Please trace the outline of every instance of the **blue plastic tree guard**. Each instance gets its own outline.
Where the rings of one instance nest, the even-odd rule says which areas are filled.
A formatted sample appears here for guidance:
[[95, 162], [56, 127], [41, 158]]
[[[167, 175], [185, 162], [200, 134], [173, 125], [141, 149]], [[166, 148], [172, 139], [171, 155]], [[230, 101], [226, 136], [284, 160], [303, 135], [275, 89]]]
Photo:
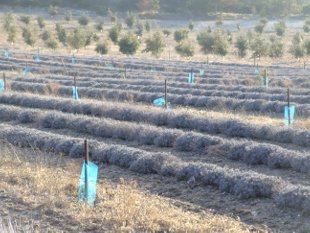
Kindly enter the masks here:
[[195, 79], [195, 74], [193, 73], [189, 73], [188, 79], [188, 83], [194, 83]]
[[[82, 168], [80, 179], [79, 194], [79, 201], [81, 202], [85, 202], [94, 206], [96, 198], [96, 189], [98, 173], [98, 166], [91, 162], [88, 162], [88, 164], [84, 163], [86, 162], [84, 161]], [[87, 174], [87, 183], [85, 184], [86, 179], [85, 178], [85, 174]]]
[[76, 58], [74, 57], [71, 58], [71, 63], [74, 64], [76, 63]]
[[25, 67], [23, 70], [23, 75], [25, 75], [29, 73], [30, 71], [31, 73], [32, 68], [30, 67]]
[[1, 79], [0, 82], [0, 92], [4, 91], [5, 89], [5, 85], [4, 80]]
[[108, 64], [105, 66], [109, 69], [114, 69], [114, 65], [112, 64]]
[[12, 54], [8, 51], [6, 49], [3, 53], [3, 55], [5, 58], [9, 58], [11, 55]]
[[293, 106], [287, 107], [289, 106], [285, 106], [284, 113], [284, 117], [285, 125], [289, 125], [289, 117], [287, 116], [290, 116], [290, 124], [293, 124], [295, 115], [295, 106], [291, 105]]
[[255, 68], [254, 74], [255, 73], [257, 75], [259, 75], [260, 72], [258, 68]]
[[200, 69], [200, 75], [204, 75], [205, 71], [202, 69]]
[[40, 56], [38, 55], [37, 54], [34, 58], [34, 59], [36, 62], [40, 62], [41, 60], [40, 61]]
[[159, 106], [160, 107], [165, 105], [165, 98], [163, 97], [156, 99], [153, 101], [153, 103], [155, 106]]
[[270, 81], [268, 77], [261, 77], [261, 86], [264, 87], [269, 87], [269, 83]]
[[72, 98], [75, 100], [79, 100], [78, 89], [78, 87], [72, 86], [73, 93]]

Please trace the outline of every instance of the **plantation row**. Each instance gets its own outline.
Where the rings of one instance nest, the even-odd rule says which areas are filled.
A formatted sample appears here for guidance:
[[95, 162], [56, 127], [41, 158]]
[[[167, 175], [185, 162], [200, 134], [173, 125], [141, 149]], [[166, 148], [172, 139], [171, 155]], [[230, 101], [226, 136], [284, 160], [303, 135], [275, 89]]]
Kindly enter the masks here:
[[278, 146], [262, 143], [251, 142], [246, 140], [241, 140], [223, 139], [219, 137], [190, 132], [185, 132], [175, 129], [164, 129], [145, 124], [130, 122], [122, 122], [110, 119], [96, 119], [92, 117], [78, 116], [56, 112], [48, 113], [37, 110], [32, 110], [14, 107], [0, 105], [0, 116], [3, 121], [8, 121], [15, 120], [19, 123], [23, 124], [28, 123], [34, 123], [43, 128], [62, 129], [66, 129], [97, 137], [119, 139], [129, 141], [135, 141], [142, 145], [154, 145], [158, 147], [172, 147], [179, 151], [202, 151], [211, 150], [215, 147], [221, 155], [233, 160], [239, 160], [251, 165], [264, 164], [271, 168], [290, 168], [299, 172], [308, 172], [310, 167], [310, 156], [297, 152], [284, 149]]
[[[278, 101], [269, 102], [265, 100], [242, 100], [232, 98], [216, 97], [204, 97], [187, 95], [189, 96], [173, 94], [168, 94], [168, 99], [169, 103], [175, 106], [189, 106], [195, 108], [205, 108], [211, 110], [226, 110], [242, 112], [258, 112], [261, 114], [277, 115], [282, 116], [287, 103]], [[78, 89], [81, 98], [90, 98], [111, 100], [118, 101], [140, 102], [148, 104], [152, 104], [155, 99], [163, 96], [164, 94], [158, 93], [135, 91], [128, 91], [121, 89], [88, 88], [82, 87]], [[22, 82], [13, 81], [10, 88], [14, 91], [19, 91], [46, 94], [53, 93], [51, 85], [45, 84]], [[300, 117], [306, 117], [310, 116], [310, 104], [298, 104], [296, 107], [296, 114]], [[57, 93], [62, 96], [72, 97], [72, 86], [59, 86], [57, 89]]]
[[[220, 191], [230, 193], [241, 198], [252, 198], [259, 197], [272, 198], [277, 205], [307, 211], [310, 209], [310, 191], [308, 187], [294, 185], [279, 178], [268, 176], [253, 172], [244, 172], [237, 169], [224, 168], [214, 165], [206, 164], [198, 162], [183, 162], [171, 154], [163, 153], [152, 153], [124, 146], [110, 145], [93, 140], [90, 140], [90, 153], [95, 161], [108, 163], [126, 168], [139, 173], [149, 174], [153, 173], [168, 176], [176, 177], [181, 180], [187, 180], [194, 176], [198, 181], [205, 185], [211, 185], [217, 187]], [[74, 157], [81, 157], [83, 153], [83, 143], [81, 139], [69, 137], [61, 135], [44, 132], [37, 130], [4, 124], [0, 124], [0, 138], [16, 145], [25, 147], [32, 146], [46, 152], [60, 153]]]
[[96, 103], [88, 101], [82, 102], [52, 97], [47, 97], [24, 94], [14, 94], [4, 93], [0, 95], [0, 103], [24, 107], [60, 111], [66, 113], [80, 114], [84, 115], [109, 118], [116, 120], [151, 124], [151, 125], [190, 130], [211, 134], [221, 134], [225, 136], [267, 141], [279, 143], [292, 144], [304, 147], [310, 147], [310, 135], [309, 131], [269, 125], [255, 125], [236, 119], [223, 119], [200, 116], [193, 114], [185, 113], [181, 113], [177, 111], [168, 111], [158, 108], [149, 109], [145, 110], [141, 107], [118, 103], [117, 105], [110, 103]]
[[[238, 87], [215, 85], [199, 85], [181, 84], [169, 82], [167, 86], [169, 94], [201, 96], [212, 96], [229, 98], [240, 99], [256, 100], [279, 101], [283, 102], [287, 101], [287, 90], [282, 88], [282, 93], [279, 94], [273, 93], [263, 93], [263, 89], [256, 88], [262, 92], [246, 91], [247, 88], [240, 88], [241, 91], [233, 89], [238, 89]], [[164, 87], [163, 82], [153, 81], [134, 81], [110, 79], [91, 79], [91, 81], [87, 81], [87, 77], [82, 80], [78, 79], [77, 87], [83, 87], [120, 89], [153, 93], [164, 93]], [[61, 77], [35, 78], [13, 78], [14, 81], [23, 82], [40, 83], [47, 84], [53, 82], [65, 86], [74, 86], [74, 81], [70, 78], [65, 78]], [[295, 103], [306, 104], [310, 104], [310, 97], [309, 93], [303, 94], [307, 90], [302, 90], [299, 94], [290, 96], [290, 100]], [[295, 94], [298, 90], [294, 90]], [[248, 88], [250, 90], [254, 88]], [[280, 90], [278, 87], [276, 90]]]
[[[177, 66], [173, 67], [167, 66], [169, 65], [164, 65], [165, 68], [160, 70], [152, 68], [151, 69], [143, 67], [135, 67], [132, 65], [126, 65], [126, 66], [130, 72], [137, 72], [143, 70], [150, 72], [159, 71], [159, 74], [169, 77], [184, 75], [186, 76], [193, 69], [194, 73], [199, 74], [201, 68], [205, 70], [204, 76], [212, 78], [221, 77], [226, 74], [241, 77], [255, 77], [254, 68], [249, 66], [242, 69], [237, 69], [233, 66], [223, 65], [225, 64], [211, 65], [209, 64], [199, 68], [195, 68], [181, 69]], [[121, 64], [106, 63], [105, 66], [102, 62], [98, 68], [98, 66], [80, 65], [63, 63], [63, 59], [61, 62], [36, 62], [32, 60], [0, 59], [1, 63], [5, 64], [9, 61], [15, 65], [26, 66], [26, 63], [32, 67], [48, 67], [54, 69], [66, 67], [69, 69], [72, 68], [78, 69], [81, 71], [84, 69], [92, 70], [98, 73], [98, 76], [102, 72], [108, 71], [112, 73], [115, 71], [124, 70], [125, 65], [121, 63]], [[268, 72], [272, 78], [279, 78], [302, 77], [306, 78], [309, 74], [309, 70], [303, 70], [299, 71], [293, 68], [288, 68], [282, 67], [278, 70], [268, 70]], [[175, 72], [168, 71], [166, 69], [173, 70]], [[187, 64], [187, 67], [191, 66]]]
[[[214, 62], [208, 64], [205, 62], [184, 61], [152, 60], [133, 58], [124, 58], [115, 60], [108, 57], [76, 57], [79, 66], [83, 65], [100, 66], [104, 63], [107, 64], [111, 64], [115, 67], [124, 67], [125, 65], [130, 69], [146, 70], [165, 71], [168, 67], [179, 72], [183, 72], [187, 73], [194, 69], [194, 72], [199, 73], [199, 69], [204, 69], [208, 72], [210, 71], [212, 72], [223, 73], [223, 71], [232, 71], [237, 72], [240, 74], [253, 74], [254, 70], [253, 66], [249, 65], [232, 63], [226, 63], [226, 64]], [[277, 66], [269, 66], [268, 71], [274, 76], [278, 75], [280, 76], [291, 75], [306, 76], [305, 72], [309, 74], [309, 69], [304, 70], [300, 68]], [[56, 62], [61, 63], [64, 61], [71, 63], [72, 57], [64, 56], [44, 55], [43, 53], [40, 57], [42, 61]], [[24, 53], [16, 53], [20, 55], [30, 57], [38, 55], [32, 52], [27, 54], [23, 52]], [[0, 60], [7, 60], [5, 59], [0, 57]], [[35, 63], [32, 59], [31, 62]]]

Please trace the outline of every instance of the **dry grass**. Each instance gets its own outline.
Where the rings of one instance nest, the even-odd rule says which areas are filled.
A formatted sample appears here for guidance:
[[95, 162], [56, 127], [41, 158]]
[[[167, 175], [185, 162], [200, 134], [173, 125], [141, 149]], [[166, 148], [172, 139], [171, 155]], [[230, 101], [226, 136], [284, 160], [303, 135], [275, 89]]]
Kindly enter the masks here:
[[55, 156], [46, 156], [34, 150], [26, 152], [22, 151], [2, 142], [1, 144], [0, 163], [0, 189], [21, 199], [35, 208], [39, 208], [42, 216], [47, 215], [51, 216], [55, 213], [68, 216], [82, 225], [82, 228], [89, 229], [90, 227], [95, 231], [130, 232], [153, 232], [157, 231], [176, 232], [249, 232], [249, 229], [239, 221], [226, 216], [215, 215], [209, 212], [197, 213], [186, 211], [179, 207], [174, 206], [170, 200], [154, 195], [149, 194], [139, 190], [135, 182], [125, 182], [122, 178], [118, 184], [114, 184], [106, 180], [100, 180], [97, 189], [97, 202], [95, 208], [82, 204], [77, 201], [77, 191], [81, 161], [68, 159]]

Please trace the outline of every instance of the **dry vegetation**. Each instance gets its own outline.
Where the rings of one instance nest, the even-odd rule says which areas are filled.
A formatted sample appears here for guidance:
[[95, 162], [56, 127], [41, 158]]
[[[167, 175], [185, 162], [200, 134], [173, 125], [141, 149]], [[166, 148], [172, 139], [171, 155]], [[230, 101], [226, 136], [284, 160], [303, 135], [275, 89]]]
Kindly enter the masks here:
[[[71, 222], [67, 222], [67, 230], [74, 230], [74, 223], [79, 230], [96, 232], [117, 231], [128, 232], [139, 231], [198, 232], [250, 232], [249, 228], [238, 221], [229, 217], [217, 215], [206, 211], [197, 213], [184, 210], [180, 207], [176, 207], [171, 200], [147, 193], [140, 189], [135, 182], [131, 182], [121, 179], [117, 184], [107, 180], [100, 180], [97, 189], [97, 200], [95, 209], [77, 202], [77, 192], [81, 160], [75, 160], [49, 155], [45, 155], [35, 150], [17, 149], [1, 141], [0, 177], [2, 177], [0, 184], [1, 202], [5, 203], [0, 208], [0, 213], [3, 219], [0, 223], [1, 232], [41, 232], [48, 229], [53, 232], [62, 230], [59, 218], [71, 219]], [[14, 219], [20, 219], [20, 213], [21, 203], [28, 204], [28, 209], [23, 220], [19, 220], [19, 225], [6, 220], [10, 216]], [[6, 200], [2, 196], [8, 196], [12, 199], [18, 200], [11, 209], [7, 209]], [[40, 218], [30, 219], [38, 214]]]

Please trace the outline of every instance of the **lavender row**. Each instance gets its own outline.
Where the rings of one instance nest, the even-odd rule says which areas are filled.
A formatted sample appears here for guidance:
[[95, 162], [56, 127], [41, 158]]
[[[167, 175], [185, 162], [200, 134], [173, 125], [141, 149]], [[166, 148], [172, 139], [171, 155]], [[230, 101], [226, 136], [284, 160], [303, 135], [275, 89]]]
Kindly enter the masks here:
[[37, 110], [31, 110], [20, 108], [0, 105], [0, 116], [3, 121], [15, 120], [19, 123], [34, 123], [43, 128], [62, 129], [68, 129], [79, 133], [91, 135], [96, 137], [111, 138], [137, 142], [143, 145], [154, 145], [158, 147], [172, 147], [179, 151], [199, 151], [204, 153], [216, 149], [218, 154], [233, 160], [243, 161], [248, 164], [254, 165], [263, 164], [271, 168], [289, 168], [299, 172], [308, 172], [310, 167], [310, 157], [304, 153], [297, 152], [284, 149], [278, 146], [262, 143], [247, 141], [223, 139], [219, 137], [190, 132], [184, 132], [180, 130], [172, 129], [165, 129], [140, 123], [124, 122], [108, 119], [101, 119], [83, 116], [76, 116], [72, 114], [65, 114], [58, 112], [47, 113]]
[[[170, 176], [175, 177], [181, 180], [187, 180], [194, 177], [204, 185], [211, 185], [217, 187], [220, 191], [232, 194], [242, 198], [272, 198], [277, 205], [294, 208], [300, 211], [310, 211], [310, 189], [306, 186], [299, 186], [288, 183], [278, 178], [253, 172], [246, 172], [236, 169], [222, 168], [215, 165], [200, 163], [185, 163], [179, 160], [171, 154], [159, 153], [153, 153], [118, 145], [109, 145], [92, 140], [90, 142], [91, 147], [90, 152], [94, 160], [98, 162], [103, 162], [126, 168], [138, 173], [150, 174], [153, 173], [165, 176]], [[53, 134], [31, 129], [1, 124], [0, 131], [0, 138], [6, 140], [13, 144], [21, 146], [33, 146], [43, 151], [48, 152], [60, 153], [74, 157], [81, 157], [83, 153], [83, 147], [82, 140], [78, 138], [66, 137], [62, 135]]]
[[[239, 88], [243, 91], [238, 91], [236, 87], [230, 87], [217, 85], [213, 85], [210, 87], [206, 85], [194, 86], [189, 86], [185, 84], [181, 85], [177, 83], [173, 83], [169, 82], [168, 88], [168, 92], [172, 94], [184, 95], [203, 96], [212, 96], [229, 98], [242, 99], [260, 100], [275, 101], [280, 101], [285, 102], [287, 99], [287, 93], [286, 89], [282, 89], [282, 94], [276, 94], [257, 92], [247, 92], [245, 88]], [[164, 86], [160, 82], [146, 81], [126, 81], [113, 79], [97, 80], [92, 79], [89, 81], [79, 79], [77, 85], [80, 87], [105, 88], [121, 89], [128, 90], [147, 92], [156, 93], [164, 93]], [[51, 80], [65, 86], [71, 86], [75, 84], [72, 78], [68, 80], [59, 77], [55, 78], [51, 77], [52, 78], [31, 78], [27, 79], [23, 78], [14, 78], [13, 80], [22, 82], [45, 83], [50, 83]], [[306, 95], [291, 95], [290, 98], [291, 102], [295, 103], [304, 104], [310, 104], [310, 96], [308, 92]]]
[[304, 147], [310, 147], [310, 132], [306, 130], [300, 130], [286, 127], [254, 125], [237, 119], [222, 119], [199, 116], [187, 113], [181, 113], [174, 111], [166, 111], [162, 109], [149, 109], [145, 110], [142, 108], [120, 103], [117, 104], [84, 102], [48, 97], [38, 96], [23, 94], [13, 94], [5, 93], [0, 95], [0, 103], [32, 108], [55, 110], [67, 113], [81, 114], [85, 115], [110, 118], [115, 120], [146, 123], [158, 126], [165, 126], [171, 128], [177, 128], [193, 130], [210, 134], [221, 134], [230, 137], [242, 137], [250, 139], [255, 139], [273, 142], [292, 144]]

